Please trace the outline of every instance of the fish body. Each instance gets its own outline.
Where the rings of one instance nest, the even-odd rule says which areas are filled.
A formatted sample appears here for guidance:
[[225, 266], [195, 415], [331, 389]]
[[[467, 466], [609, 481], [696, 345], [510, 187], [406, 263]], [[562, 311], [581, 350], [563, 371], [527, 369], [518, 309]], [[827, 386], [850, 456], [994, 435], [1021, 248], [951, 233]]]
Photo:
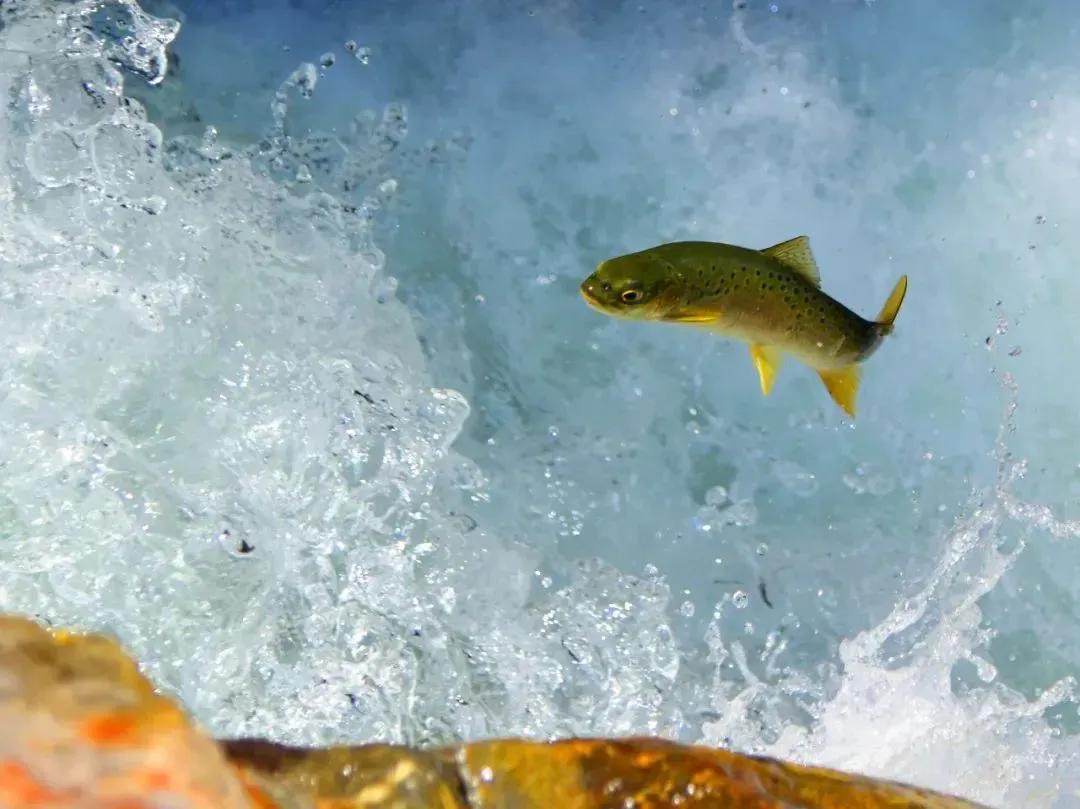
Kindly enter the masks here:
[[764, 394], [768, 396], [784, 355], [789, 355], [817, 371], [834, 401], [853, 418], [859, 384], [859, 365], [872, 355], [893, 328], [893, 323], [906, 294], [907, 278], [902, 275], [876, 319], [867, 320], [820, 289], [820, 277], [807, 237], [801, 236], [763, 250], [710, 242], [675, 242], [603, 261], [581, 285], [581, 294], [591, 306], [612, 317], [688, 324], [747, 342]]

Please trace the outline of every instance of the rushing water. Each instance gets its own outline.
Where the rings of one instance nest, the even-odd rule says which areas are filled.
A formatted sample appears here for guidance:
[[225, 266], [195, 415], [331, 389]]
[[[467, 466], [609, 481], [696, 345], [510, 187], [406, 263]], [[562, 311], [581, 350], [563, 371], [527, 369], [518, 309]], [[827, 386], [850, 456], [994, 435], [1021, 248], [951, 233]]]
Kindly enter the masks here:
[[[118, 634], [154, 676], [217, 734], [263, 734], [293, 742], [384, 739], [420, 743], [495, 735], [660, 734], [916, 781], [1001, 806], [1080, 806], [1077, 763], [1080, 565], [1080, 396], [1076, 217], [1080, 216], [1080, 8], [1068, 2], [585, 2], [185, 2], [0, 0], [0, 419], [0, 607]], [[895, 334], [866, 366], [857, 422], [847, 423], [810, 372], [789, 362], [765, 400], [744, 347], [691, 330], [612, 321], [586, 309], [576, 286], [601, 258], [669, 240], [700, 237], [760, 247], [808, 233], [828, 291], [866, 315], [876, 311], [901, 272], [912, 282]]]

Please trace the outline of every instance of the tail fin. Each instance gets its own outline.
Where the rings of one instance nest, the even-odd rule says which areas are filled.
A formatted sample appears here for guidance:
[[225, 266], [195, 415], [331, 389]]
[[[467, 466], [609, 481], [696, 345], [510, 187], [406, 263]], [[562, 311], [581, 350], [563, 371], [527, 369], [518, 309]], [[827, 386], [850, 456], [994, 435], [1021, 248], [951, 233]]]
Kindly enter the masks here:
[[876, 320], [882, 334], [887, 335], [893, 331], [893, 323], [905, 298], [908, 282], [907, 276], [903, 275], [899, 279], [883, 306]]

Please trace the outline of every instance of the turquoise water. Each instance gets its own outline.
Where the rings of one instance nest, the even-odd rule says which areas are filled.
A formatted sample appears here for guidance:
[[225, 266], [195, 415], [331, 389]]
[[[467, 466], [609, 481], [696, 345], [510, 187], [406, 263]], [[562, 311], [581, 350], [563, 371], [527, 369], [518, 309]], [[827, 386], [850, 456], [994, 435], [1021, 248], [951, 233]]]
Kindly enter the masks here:
[[[659, 734], [920, 782], [1001, 806], [1078, 806], [1076, 669], [1078, 440], [1075, 221], [1080, 129], [1078, 9], [1065, 2], [582, 3], [152, 3], [7, 0], [0, 7], [0, 76], [7, 101], [0, 140], [0, 414], [7, 429], [0, 445], [0, 607], [116, 633], [212, 731], [302, 742], [388, 740], [422, 743], [496, 735]], [[761, 247], [801, 234], [810, 236], [827, 291], [866, 315], [876, 312], [901, 272], [912, 280], [895, 334], [866, 366], [857, 422], [846, 422], [810, 371], [789, 362], [764, 400], [745, 348], [689, 329], [612, 321], [586, 308], [576, 287], [600, 259], [666, 241], [693, 237]]]

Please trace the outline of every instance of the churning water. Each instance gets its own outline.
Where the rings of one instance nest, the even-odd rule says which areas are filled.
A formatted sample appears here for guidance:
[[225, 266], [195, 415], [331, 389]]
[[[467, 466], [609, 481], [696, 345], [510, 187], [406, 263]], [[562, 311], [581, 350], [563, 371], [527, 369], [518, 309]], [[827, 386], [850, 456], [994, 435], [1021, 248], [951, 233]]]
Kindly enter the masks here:
[[[659, 734], [915, 781], [1000, 806], [1079, 807], [1080, 658], [1080, 380], [1080, 239], [1080, 7], [1064, 0], [737, 2], [339, 2], [0, 0], [0, 608], [114, 633], [213, 731], [305, 742], [388, 740], [422, 743], [496, 735]], [[587, 310], [576, 286], [603, 257], [690, 237], [762, 247], [804, 233], [811, 237], [826, 291], [869, 316], [904, 272], [912, 283], [894, 335], [866, 366], [857, 422], [847, 422], [809, 371], [789, 362], [765, 400], [744, 347], [691, 330], [614, 321]]]

